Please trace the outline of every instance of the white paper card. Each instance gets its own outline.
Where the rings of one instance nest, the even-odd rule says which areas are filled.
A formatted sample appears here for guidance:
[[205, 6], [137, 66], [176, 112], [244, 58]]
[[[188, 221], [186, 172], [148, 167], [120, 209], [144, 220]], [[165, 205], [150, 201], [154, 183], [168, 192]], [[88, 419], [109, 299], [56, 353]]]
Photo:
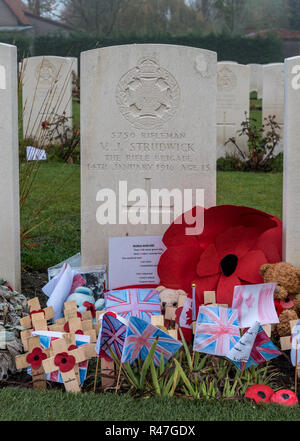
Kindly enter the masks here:
[[27, 154], [27, 160], [30, 161], [46, 160], [47, 159], [46, 152], [44, 149], [39, 149], [31, 146], [27, 146], [26, 152]]
[[136, 285], [146, 285], [159, 284], [159, 278], [157, 272], [157, 267], [160, 257], [166, 249], [162, 241], [162, 236], [141, 236], [137, 237], [109, 238], [109, 290], [125, 286]]

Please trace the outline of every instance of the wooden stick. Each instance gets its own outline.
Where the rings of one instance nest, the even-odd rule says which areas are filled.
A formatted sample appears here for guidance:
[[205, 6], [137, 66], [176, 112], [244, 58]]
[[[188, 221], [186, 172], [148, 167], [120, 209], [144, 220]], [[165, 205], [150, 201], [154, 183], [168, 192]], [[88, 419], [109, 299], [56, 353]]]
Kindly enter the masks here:
[[116, 388], [115, 394], [119, 393], [118, 392], [118, 391], [120, 380], [121, 373], [122, 369], [123, 363], [121, 363], [118, 376]]
[[194, 364], [195, 358], [195, 350], [194, 352], [193, 350], [192, 361], [190, 372], [191, 374], [193, 371]]
[[96, 369], [94, 383], [94, 394], [96, 391], [96, 387], [98, 374], [99, 364], [100, 356], [98, 356], [97, 359]]
[[241, 380], [244, 373], [245, 373], [246, 363], [245, 361], [244, 364], [241, 374], [240, 378]]

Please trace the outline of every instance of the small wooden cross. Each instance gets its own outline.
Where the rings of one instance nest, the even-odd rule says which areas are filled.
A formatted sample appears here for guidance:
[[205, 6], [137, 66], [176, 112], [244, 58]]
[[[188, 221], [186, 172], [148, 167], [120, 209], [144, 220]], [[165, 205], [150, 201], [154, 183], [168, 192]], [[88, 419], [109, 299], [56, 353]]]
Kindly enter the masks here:
[[294, 328], [298, 322], [298, 320], [292, 320], [294, 321], [290, 321], [290, 323], [291, 335], [289, 336], [281, 337], [280, 340], [281, 350], [284, 351], [291, 350], [292, 348], [292, 336], [294, 329]]
[[[29, 315], [20, 319], [20, 324], [25, 330], [21, 332], [21, 340], [25, 351], [28, 351], [28, 339], [31, 335], [32, 331], [36, 330], [37, 331], [47, 331], [48, 327], [47, 321], [54, 317], [54, 312], [52, 307], [48, 307], [43, 309], [40, 307], [40, 303], [37, 297], [36, 298], [28, 300], [28, 304], [30, 313]], [[51, 331], [51, 325], [49, 328]]]
[[90, 345], [83, 345], [78, 348], [71, 349], [68, 345], [68, 341], [64, 338], [56, 340], [52, 342], [53, 357], [47, 359], [42, 362], [45, 373], [49, 373], [57, 371], [60, 371], [65, 387], [66, 391], [76, 393], [81, 391], [81, 387], [78, 374], [76, 374], [76, 369], [78, 369], [78, 364], [89, 359], [90, 357]]
[[17, 370], [23, 369], [29, 367], [31, 367], [33, 387], [36, 389], [46, 389], [46, 384], [45, 373], [42, 364], [43, 359], [49, 358], [51, 354], [51, 349], [42, 349], [40, 342], [40, 336], [34, 336], [28, 338], [28, 352], [29, 353], [17, 356], [15, 360]]
[[96, 331], [93, 327], [93, 320], [91, 312], [87, 311], [81, 314], [81, 319], [78, 315], [77, 305], [75, 301], [71, 301], [64, 304], [65, 307], [64, 312], [64, 318], [58, 319], [52, 327], [51, 325], [51, 330], [57, 332], [76, 333], [76, 331], [79, 331], [85, 335], [89, 335], [91, 343], [96, 343], [97, 339]]

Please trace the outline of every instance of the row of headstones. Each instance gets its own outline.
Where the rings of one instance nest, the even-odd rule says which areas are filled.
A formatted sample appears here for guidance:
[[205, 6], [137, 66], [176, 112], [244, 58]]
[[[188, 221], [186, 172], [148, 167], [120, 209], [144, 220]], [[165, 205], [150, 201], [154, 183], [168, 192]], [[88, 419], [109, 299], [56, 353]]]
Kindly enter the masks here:
[[[136, 204], [136, 195], [131, 192], [142, 188], [149, 197], [157, 189], [179, 189], [182, 193], [188, 189], [195, 195], [198, 188], [205, 191], [204, 204], [207, 208], [216, 204], [217, 53], [196, 48], [168, 45], [146, 45], [118, 46], [92, 50], [81, 54], [81, 244], [82, 262], [84, 266], [108, 264], [108, 237], [149, 235], [162, 235], [167, 226], [160, 223], [145, 221], [135, 224], [126, 220], [127, 213], [134, 207], [137, 213], [150, 210], [150, 214], [164, 213], [177, 214], [178, 208], [171, 200], [154, 204], [152, 200], [143, 200]], [[2, 211], [0, 222], [0, 276], [5, 277], [15, 289], [20, 287], [20, 278], [18, 142], [17, 52], [14, 46], [0, 44], [0, 199]], [[298, 78], [293, 78], [299, 58], [286, 60], [286, 112], [284, 216], [285, 228], [284, 243], [287, 259], [296, 265], [300, 265], [300, 253], [297, 242], [300, 237], [300, 205], [297, 200], [300, 183], [298, 168], [300, 164], [298, 110], [300, 95], [298, 91]], [[107, 223], [102, 221], [100, 202], [106, 201], [107, 195], [115, 195], [115, 200], [109, 200], [105, 208], [112, 216]], [[104, 198], [99, 190], [109, 189]], [[126, 183], [125, 196], [123, 186], [120, 190], [120, 182]], [[48, 64], [46, 70], [51, 76], [51, 68]], [[114, 217], [111, 208], [116, 210]]]
[[[284, 114], [284, 84], [283, 63], [264, 65], [253, 64], [247, 66], [232, 62], [218, 62], [217, 93], [217, 158], [224, 156], [228, 153], [234, 153], [234, 145], [224, 145], [228, 139], [236, 136], [237, 132], [241, 127], [241, 122], [245, 120], [245, 112], [249, 113], [250, 104], [249, 97], [249, 91], [257, 91], [258, 97], [263, 99], [263, 119], [269, 115], [276, 115], [276, 119], [282, 130]], [[76, 58], [49, 57], [35, 57], [25, 59], [21, 67], [23, 90], [23, 138], [35, 138], [41, 144], [47, 141], [41, 123], [46, 119], [49, 123], [54, 122], [55, 115], [60, 116], [64, 114], [68, 118], [67, 126], [72, 127], [72, 73], [78, 74], [78, 64]], [[243, 137], [239, 139], [240, 149], [247, 153], [247, 139]], [[282, 142], [277, 149], [276, 153], [282, 150]], [[283, 136], [283, 130], [279, 135]]]
[[[240, 148], [244, 153], [248, 153], [247, 137], [237, 137], [237, 131], [241, 129], [241, 124], [245, 119], [245, 112], [249, 115], [250, 103], [249, 94], [254, 91], [257, 92], [257, 98], [262, 100], [262, 123], [269, 115], [277, 117], [275, 119], [280, 127], [279, 134], [283, 139], [284, 113], [284, 64], [280, 63], [263, 65], [256, 64], [242, 65], [235, 62], [226, 62], [218, 62], [218, 85], [217, 108], [217, 158], [224, 156], [224, 154], [235, 154], [235, 147], [231, 144], [225, 144], [229, 138], [236, 137]], [[275, 154], [283, 151], [283, 142], [281, 142], [276, 149]]]

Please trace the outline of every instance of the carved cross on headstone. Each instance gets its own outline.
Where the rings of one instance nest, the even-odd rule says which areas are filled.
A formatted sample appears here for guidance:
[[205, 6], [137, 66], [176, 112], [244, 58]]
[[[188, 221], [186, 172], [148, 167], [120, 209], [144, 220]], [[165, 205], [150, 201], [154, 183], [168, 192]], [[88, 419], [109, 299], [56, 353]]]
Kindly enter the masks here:
[[[231, 123], [227, 122], [227, 116], [225, 111], [223, 114], [223, 120], [222, 122], [218, 122], [217, 125], [218, 127], [223, 128], [223, 135], [222, 139], [223, 139], [225, 143], [229, 137], [228, 135], [227, 137], [227, 129], [230, 128], [234, 129], [236, 128], [236, 124], [235, 123]], [[232, 133], [232, 130], [230, 130], [230, 133]]]
[[87, 360], [90, 358], [90, 352], [91, 348], [90, 345], [85, 345], [72, 349], [68, 344], [65, 338], [54, 340], [52, 343], [53, 356], [47, 359], [42, 362], [45, 373], [49, 373], [59, 371], [61, 374], [65, 387], [66, 391], [76, 393], [81, 391], [81, 387], [78, 374], [75, 372], [78, 368], [78, 364]]
[[33, 387], [36, 389], [46, 389], [46, 384], [45, 373], [42, 364], [43, 360], [50, 357], [51, 349], [41, 349], [40, 336], [34, 336], [29, 338], [28, 339], [28, 352], [29, 353], [17, 356], [15, 360], [17, 370], [23, 369], [29, 367], [31, 367]]
[[130, 203], [127, 205], [122, 207], [122, 211], [128, 215], [129, 211], [135, 210], [136, 213], [140, 213], [140, 217], [142, 217], [142, 213], [146, 212], [148, 216], [147, 221], [145, 225], [145, 232], [148, 233], [149, 231], [149, 225], [153, 224], [153, 219], [157, 219], [158, 222], [162, 222], [161, 221], [162, 216], [168, 214], [170, 220], [169, 223], [172, 223], [174, 219], [174, 204], [170, 200], [170, 204], [164, 206], [160, 201], [158, 205], [153, 204], [151, 200], [151, 192], [152, 188], [151, 184], [153, 179], [151, 177], [147, 178], [144, 178], [145, 182], [145, 187], [144, 189], [148, 197], [148, 205], [134, 203]]

